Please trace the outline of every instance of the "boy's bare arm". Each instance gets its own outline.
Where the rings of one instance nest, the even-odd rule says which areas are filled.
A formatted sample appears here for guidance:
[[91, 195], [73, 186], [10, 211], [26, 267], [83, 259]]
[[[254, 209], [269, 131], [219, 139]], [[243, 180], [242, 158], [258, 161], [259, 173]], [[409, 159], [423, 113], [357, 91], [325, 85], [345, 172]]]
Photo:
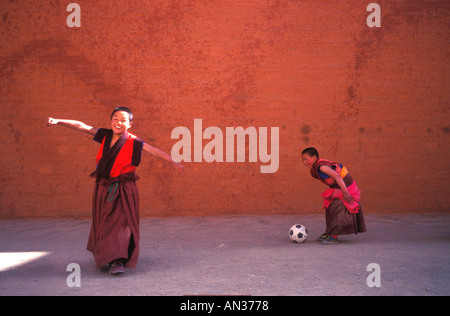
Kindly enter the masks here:
[[173, 161], [172, 157], [167, 154], [159, 149], [150, 145], [149, 144], [145, 142], [143, 146], [143, 150], [150, 153], [155, 156], [162, 159], [172, 163], [177, 172], [180, 173], [184, 170], [184, 166], [180, 164]]
[[91, 135], [95, 135], [97, 133], [98, 129], [98, 128], [93, 127], [86, 124], [82, 122], [74, 120], [58, 119], [57, 119], [50, 117], [49, 116], [47, 124], [48, 126], [59, 125], [71, 128], [72, 129], [86, 133]]
[[350, 195], [342, 177], [338, 173], [327, 166], [320, 166], [320, 171], [326, 174], [334, 179], [342, 191], [344, 195], [344, 199], [349, 203], [353, 203], [353, 199], [351, 195]]

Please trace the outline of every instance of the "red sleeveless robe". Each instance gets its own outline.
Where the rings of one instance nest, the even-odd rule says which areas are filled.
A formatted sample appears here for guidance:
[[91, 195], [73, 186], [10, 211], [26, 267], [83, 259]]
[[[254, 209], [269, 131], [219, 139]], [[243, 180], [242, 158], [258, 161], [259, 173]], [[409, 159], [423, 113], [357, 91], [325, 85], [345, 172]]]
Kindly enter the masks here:
[[93, 139], [102, 144], [97, 155], [97, 170], [90, 175], [96, 178], [93, 196], [92, 214], [93, 218], [87, 249], [93, 253], [97, 268], [107, 264], [116, 259], [122, 259], [127, 268], [136, 268], [139, 256], [139, 193], [135, 182], [140, 178], [135, 173], [136, 167], [140, 164], [143, 141], [135, 136], [126, 132], [122, 136], [114, 145], [110, 147], [113, 131], [106, 129], [99, 129]]

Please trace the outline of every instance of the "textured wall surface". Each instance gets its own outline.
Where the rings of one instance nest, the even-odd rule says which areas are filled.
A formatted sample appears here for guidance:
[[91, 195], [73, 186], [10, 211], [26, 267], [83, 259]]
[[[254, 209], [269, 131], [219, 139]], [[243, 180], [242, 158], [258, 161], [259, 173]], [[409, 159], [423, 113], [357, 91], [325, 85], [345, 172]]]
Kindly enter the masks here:
[[[321, 211], [321, 193], [327, 187], [312, 178], [300, 159], [301, 150], [307, 146], [316, 146], [323, 157], [344, 162], [362, 190], [362, 203], [366, 213], [450, 212], [450, 2], [446, 0], [371, 1], [353, 0], [304, 0], [195, 1], [169, 0], [144, 1], [122, 0], [76, 1], [80, 7], [81, 27], [69, 27], [67, 23], [69, 1], [5, 1], [0, 5], [0, 68], [1, 160], [0, 218], [37, 217], [90, 217], [93, 179], [88, 176], [95, 168], [95, 156], [99, 146], [88, 136], [63, 127], [46, 127], [46, 117], [76, 119], [98, 127], [109, 127], [109, 114], [115, 106], [129, 106], [135, 113], [135, 123], [130, 131], [169, 154], [177, 140], [170, 136], [175, 127], [185, 126], [194, 134], [194, 119], [202, 119], [203, 129], [216, 125], [225, 135], [226, 127], [279, 127], [279, 169], [273, 173], [260, 173], [261, 161], [249, 162], [249, 147], [245, 162], [185, 162], [185, 172], [178, 176], [169, 164], [147, 154], [138, 169], [142, 216], [195, 216], [229, 214], [302, 214]], [[381, 27], [370, 28], [366, 22], [369, 2], [377, 2], [381, 8]]]

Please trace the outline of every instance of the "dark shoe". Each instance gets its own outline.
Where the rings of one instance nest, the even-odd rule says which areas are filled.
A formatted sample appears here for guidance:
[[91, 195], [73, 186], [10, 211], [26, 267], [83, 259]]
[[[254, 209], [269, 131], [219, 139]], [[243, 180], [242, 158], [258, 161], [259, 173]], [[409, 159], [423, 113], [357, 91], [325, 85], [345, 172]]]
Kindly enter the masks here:
[[338, 242], [338, 238], [337, 236], [329, 235], [326, 239], [322, 241], [322, 243], [328, 245], [337, 244]]
[[329, 235], [328, 235], [324, 233], [319, 237], [316, 239], [318, 240], [316, 241], [321, 242], [328, 239]]
[[124, 272], [126, 271], [124, 266], [123, 263], [118, 260], [116, 260], [111, 263], [110, 264], [110, 274], [113, 275], [118, 275], [126, 273]]

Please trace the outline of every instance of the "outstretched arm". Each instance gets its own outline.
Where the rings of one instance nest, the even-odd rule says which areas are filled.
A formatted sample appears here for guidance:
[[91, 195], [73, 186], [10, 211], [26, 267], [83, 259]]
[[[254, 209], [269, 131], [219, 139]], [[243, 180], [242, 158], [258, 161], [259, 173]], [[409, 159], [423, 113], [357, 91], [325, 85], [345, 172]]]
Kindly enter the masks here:
[[71, 128], [72, 129], [86, 133], [91, 135], [95, 135], [97, 133], [98, 129], [88, 125], [82, 122], [74, 120], [58, 119], [57, 119], [50, 117], [49, 116], [47, 124], [48, 126], [59, 125]]
[[143, 146], [143, 150], [144, 150], [159, 158], [167, 161], [171, 163], [178, 173], [180, 173], [183, 171], [184, 167], [183, 165], [173, 161], [172, 157], [167, 154], [159, 149], [150, 145], [149, 144], [145, 142]]

